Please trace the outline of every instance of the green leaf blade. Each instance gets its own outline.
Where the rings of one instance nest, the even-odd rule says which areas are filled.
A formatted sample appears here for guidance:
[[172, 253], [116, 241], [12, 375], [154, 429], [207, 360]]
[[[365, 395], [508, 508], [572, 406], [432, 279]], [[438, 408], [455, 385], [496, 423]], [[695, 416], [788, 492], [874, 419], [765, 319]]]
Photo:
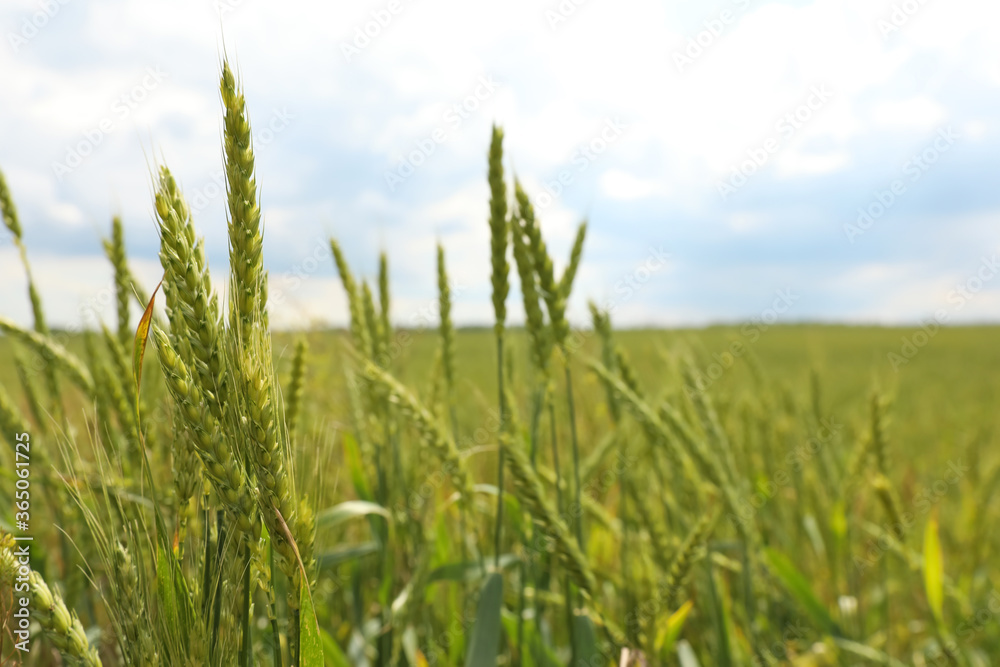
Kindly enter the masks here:
[[299, 667], [324, 667], [324, 649], [310, 591], [308, 585], [301, 585], [300, 590], [300, 621], [299, 644]]
[[466, 654], [465, 667], [496, 667], [501, 627], [501, 613], [503, 601], [503, 584], [502, 575], [498, 572], [494, 572], [487, 580], [483, 587], [477, 610], [477, 614]]
[[767, 564], [775, 575], [783, 584], [791, 595], [795, 598], [821, 630], [830, 635], [836, 637], [842, 636], [842, 632], [830, 615], [828, 609], [820, 600], [805, 577], [785, 555], [773, 549], [765, 548], [764, 553]]
[[377, 515], [391, 520], [391, 514], [386, 508], [373, 502], [362, 500], [353, 500], [340, 503], [321, 511], [316, 518], [317, 528], [327, 528], [334, 527], [353, 518], [371, 515]]

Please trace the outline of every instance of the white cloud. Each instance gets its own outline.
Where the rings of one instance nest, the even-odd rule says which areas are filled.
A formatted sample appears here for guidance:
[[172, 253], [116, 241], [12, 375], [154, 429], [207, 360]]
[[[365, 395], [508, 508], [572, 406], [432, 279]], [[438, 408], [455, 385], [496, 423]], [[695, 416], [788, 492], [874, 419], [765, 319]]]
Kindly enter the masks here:
[[915, 98], [896, 100], [888, 100], [875, 105], [872, 114], [872, 118], [877, 125], [889, 128], [912, 127], [921, 130], [929, 130], [938, 126], [945, 118], [946, 113], [942, 105], [924, 96]]
[[610, 198], [620, 200], [627, 200], [640, 199], [661, 191], [662, 187], [652, 179], [644, 179], [621, 170], [613, 169], [604, 173], [601, 178], [602, 191]]
[[[223, 2], [233, 9], [220, 18], [215, 3], [193, 0], [159, 3], [97, 0], [67, 3], [20, 49], [0, 48], [0, 86], [7, 102], [0, 109], [0, 161], [23, 212], [33, 256], [52, 254], [64, 236], [105, 228], [111, 213], [122, 212], [130, 241], [152, 256], [150, 168], [163, 158], [193, 197], [221, 166], [217, 65], [223, 50], [239, 63], [255, 131], [260, 133], [273, 109], [286, 105], [297, 116], [292, 126], [256, 152], [271, 255], [299, 262], [312, 239], [331, 232], [357, 239], [357, 249], [387, 247], [398, 275], [407, 277], [399, 303], [432, 292], [435, 236], [445, 243], [454, 273], [471, 286], [455, 313], [489, 317], [472, 299], [488, 289], [485, 157], [491, 122], [506, 128], [506, 167], [519, 176], [536, 203], [560, 171], [570, 170], [574, 180], [550, 205], [537, 207], [551, 249], [561, 267], [580, 218], [597, 210], [590, 241], [609, 253], [624, 253], [607, 210], [614, 206], [666, 206], [696, 219], [720, 210], [715, 184], [769, 139], [780, 139], [778, 151], [753, 181], [794, 181], [855, 174], [882, 145], [924, 134], [945, 122], [963, 123], [964, 135], [984, 143], [997, 137], [995, 115], [985, 99], [1000, 86], [1000, 49], [991, 31], [1000, 9], [982, 0], [926, 4], [897, 31], [884, 38], [877, 23], [892, 12], [893, 0], [820, 0], [810, 3], [750, 3], [692, 65], [678, 73], [673, 55], [718, 15], [702, 4], [665, 5], [649, 0], [586, 3], [553, 31], [543, 12], [557, 3], [522, 0], [482, 7], [453, 0], [409, 0], [348, 63], [341, 51], [388, 3], [323, 3], [316, 0]], [[741, 210], [751, 185], [720, 216], [724, 224], [693, 227], [680, 220], [663, 229], [706, 245], [719, 228], [750, 234], [774, 230], [778, 200], [753, 210]], [[441, 126], [448, 136], [397, 191], [387, 189], [383, 174]], [[287, 316], [338, 303], [328, 267], [311, 278]], [[79, 167], [60, 181], [51, 169], [106, 118], [114, 123]], [[787, 138], [777, 129], [782, 117], [806, 103], [814, 86], [827, 86], [834, 94]], [[616, 117], [628, 126], [584, 171], [575, 171], [574, 157]], [[501, 83], [457, 128], [447, 123], [444, 111], [474, 93], [483, 75]], [[220, 196], [196, 217], [218, 256], [224, 256], [224, 212]], [[159, 65], [168, 75], [122, 118], [112, 105]], [[11, 0], [0, 7], [0, 22], [16, 31], [37, 8], [35, 0]], [[53, 253], [49, 271], [78, 270], [104, 276], [101, 257], [60, 262]], [[581, 290], [615, 281], [611, 262], [581, 272]], [[72, 293], [49, 299], [65, 320], [73, 316]], [[652, 317], [664, 305], [649, 298], [637, 315]], [[3, 312], [27, 315], [12, 297], [4, 295]], [[883, 284], [868, 266], [860, 279]], [[45, 239], [31, 235], [34, 224], [50, 232]], [[885, 279], [887, 294], [902, 289]], [[331, 163], [344, 171], [329, 175]]]

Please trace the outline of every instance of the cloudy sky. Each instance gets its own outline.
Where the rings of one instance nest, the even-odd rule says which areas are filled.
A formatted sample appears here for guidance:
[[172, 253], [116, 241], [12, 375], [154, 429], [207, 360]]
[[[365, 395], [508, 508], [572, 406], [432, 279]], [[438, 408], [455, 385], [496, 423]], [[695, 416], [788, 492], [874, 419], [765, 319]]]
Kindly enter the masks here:
[[[465, 324], [490, 321], [486, 155], [492, 122], [506, 129], [505, 162], [533, 198], [550, 248], [563, 263], [578, 222], [588, 218], [590, 231], [571, 312], [585, 322], [587, 297], [611, 305], [618, 324], [697, 324], [758, 318], [780, 300], [783, 319], [889, 323], [918, 322], [942, 311], [950, 323], [1000, 319], [1000, 186], [1000, 46], [995, 37], [998, 5], [981, 0], [680, 1], [610, 0], [474, 3], [451, 0], [375, 0], [347, 3], [247, 0], [3, 0], [0, 11], [0, 163], [19, 206], [31, 259], [53, 322], [78, 327], [83, 304], [103, 303], [111, 272], [99, 246], [114, 213], [123, 215], [132, 264], [149, 287], [159, 279], [150, 177], [157, 164], [168, 164], [183, 185], [221, 285], [227, 256], [217, 80], [224, 53], [238, 66], [250, 110], [265, 223], [265, 257], [272, 278], [273, 321], [284, 326], [345, 322], [346, 310], [326, 241], [338, 237], [357, 272], [372, 277], [381, 247], [391, 255], [396, 321], [417, 322], [435, 296], [434, 244], [445, 244], [457, 294], [455, 314]], [[30, 318], [21, 270], [9, 238], [0, 234], [0, 313], [27, 323]]]

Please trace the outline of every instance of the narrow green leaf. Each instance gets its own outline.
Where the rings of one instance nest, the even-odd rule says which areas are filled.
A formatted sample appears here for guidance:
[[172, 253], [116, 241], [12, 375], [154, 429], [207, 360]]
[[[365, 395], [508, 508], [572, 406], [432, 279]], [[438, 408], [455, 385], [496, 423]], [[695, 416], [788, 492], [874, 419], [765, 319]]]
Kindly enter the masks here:
[[170, 557], [162, 546], [158, 544], [156, 569], [158, 601], [160, 610], [166, 619], [167, 628], [178, 628], [178, 614], [175, 588], [171, 571], [174, 564], [174, 559]]
[[355, 491], [356, 495], [362, 500], [371, 501], [373, 497], [366, 479], [359, 446], [353, 435], [346, 433], [343, 441], [346, 459]]
[[193, 627], [197, 616], [192, 596], [179, 561], [175, 558], [171, 558], [171, 565], [173, 569], [173, 578], [178, 609], [180, 639], [186, 651], [190, 648], [190, 632]]
[[575, 614], [573, 618], [573, 635], [577, 665], [586, 666], [599, 664], [597, 640], [593, 623], [590, 617], [584, 614]]
[[[477, 560], [452, 563], [439, 566], [432, 571], [429, 578], [429, 582], [442, 581], [452, 581], [456, 582], [463, 581], [475, 581], [482, 577], [483, 571], [481, 563]], [[503, 554], [500, 558], [500, 570], [505, 569], [521, 560], [516, 554]]]
[[906, 667], [905, 664], [881, 651], [869, 646], [843, 638], [834, 638], [833, 643], [840, 649], [845, 652], [869, 661], [873, 664], [884, 665], [891, 667]]
[[368, 515], [379, 515], [391, 520], [391, 514], [387, 509], [375, 503], [362, 500], [352, 500], [341, 503], [323, 510], [317, 515], [316, 522], [318, 528], [328, 528], [336, 526], [350, 519]]
[[773, 573], [784, 585], [790, 594], [795, 598], [821, 630], [833, 636], [842, 636], [841, 631], [830, 615], [825, 605], [820, 601], [807, 580], [795, 567], [787, 557], [773, 549], [765, 548], [764, 552], [766, 560]]
[[[558, 659], [551, 647], [542, 638], [538, 631], [537, 623], [527, 620], [521, 626], [524, 633], [524, 653], [520, 657], [522, 667], [561, 667]], [[502, 616], [502, 621], [506, 632], [509, 637], [516, 637], [518, 629], [518, 620], [516, 614], [505, 609]]]
[[927, 600], [936, 621], [940, 627], [943, 621], [943, 581], [944, 573], [939, 531], [939, 523], [936, 514], [928, 520], [925, 531], [923, 552], [924, 564], [924, 581]]
[[725, 596], [719, 594], [712, 559], [707, 557], [705, 563], [710, 602], [713, 618], [713, 623], [717, 637], [715, 661], [718, 667], [731, 667], [733, 663], [729, 638], [729, 627], [730, 623], [727, 614], [728, 610], [725, 604]]
[[[526, 619], [522, 626], [524, 634], [524, 653], [520, 657], [522, 667], [560, 667], [560, 663], [550, 646], [545, 643], [539, 633], [537, 624]], [[509, 637], [516, 637], [518, 626], [518, 620], [516, 614], [504, 609], [502, 619], [505, 631]]]
[[334, 638], [325, 629], [320, 629], [320, 635], [322, 643], [324, 657], [327, 665], [332, 665], [332, 667], [351, 667], [350, 663]]
[[185, 651], [189, 650], [189, 632], [196, 616], [191, 597], [183, 573], [177, 560], [169, 554], [161, 543], [157, 547], [156, 576], [157, 596], [160, 612], [165, 620], [164, 624], [174, 639], [179, 642], [180, 650]]
[[359, 559], [365, 556], [379, 552], [379, 546], [377, 542], [370, 541], [359, 544], [323, 552], [316, 557], [318, 567], [320, 571], [340, 565], [347, 562]]
[[465, 667], [496, 667], [499, 646], [501, 623], [500, 619], [503, 600], [503, 582], [501, 573], [495, 571], [487, 580], [482, 589], [477, 610], [477, 614], [466, 654]]
[[299, 648], [299, 667], [324, 667], [324, 654], [323, 645], [320, 638], [320, 632], [314, 609], [311, 595], [308, 584], [304, 583], [300, 588], [300, 625]]
[[309, 579], [296, 543], [280, 510], [273, 508], [280, 527], [293, 550], [301, 577], [301, 584], [299, 590], [299, 603], [300, 609], [299, 626], [299, 667], [324, 667], [323, 649], [309, 584]]

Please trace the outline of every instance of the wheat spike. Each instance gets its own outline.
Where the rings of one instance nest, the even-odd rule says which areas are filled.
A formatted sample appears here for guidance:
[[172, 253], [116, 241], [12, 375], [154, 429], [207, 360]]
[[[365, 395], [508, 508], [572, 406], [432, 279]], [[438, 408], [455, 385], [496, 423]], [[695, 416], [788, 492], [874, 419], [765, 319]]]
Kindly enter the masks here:
[[577, 232], [571, 251], [570, 259], [559, 281], [558, 290], [562, 299], [568, 299], [571, 293], [573, 284], [582, 258], [582, 252], [588, 224], [584, 220], [579, 226]]
[[448, 394], [448, 402], [452, 401], [455, 379], [455, 336], [454, 325], [451, 318], [451, 294], [445, 260], [445, 254], [443, 246], [439, 243], [437, 247], [437, 272], [439, 311], [439, 329], [441, 341], [442, 367]]
[[2, 170], [0, 170], [0, 215], [4, 224], [18, 242], [22, 240], [22, 231], [17, 210]]
[[[392, 331], [390, 315], [390, 299], [389, 268], [387, 254], [382, 250], [379, 257], [379, 304], [380, 328], [382, 335], [381, 347], [387, 354], [392, 336]], [[384, 365], [388, 366], [388, 362]]]
[[355, 349], [362, 354], [370, 355], [373, 344], [366, 321], [365, 311], [361, 291], [356, 282], [340, 246], [334, 239], [330, 240], [331, 249], [340, 278], [348, 299], [351, 337]]
[[128, 347], [134, 334], [130, 325], [130, 314], [129, 310], [131, 301], [130, 289], [131, 285], [130, 276], [127, 264], [123, 225], [121, 216], [114, 216], [112, 220], [112, 234], [110, 239], [105, 239], [102, 244], [106, 254], [114, 269], [118, 326], [118, 335], [123, 347]]
[[494, 125], [488, 159], [488, 180], [491, 194], [489, 222], [491, 233], [492, 295], [495, 314], [495, 330], [499, 336], [505, 327], [506, 313], [506, 300], [509, 290], [509, 264], [507, 258], [508, 221], [507, 216], [507, 194], [502, 161], [503, 157], [503, 130]]
[[228, 399], [227, 375], [222, 350], [221, 319], [217, 297], [212, 291], [210, 276], [204, 253], [204, 242], [196, 237], [189, 209], [169, 168], [161, 167], [155, 205], [161, 235], [160, 260], [164, 270], [164, 289], [172, 335], [171, 342], [189, 368], [195, 371], [195, 376], [216, 420], [222, 420], [223, 406]]
[[60, 369], [87, 395], [91, 395], [94, 387], [92, 376], [85, 366], [76, 356], [69, 352], [61, 345], [53, 340], [47, 335], [23, 329], [7, 318], [0, 317], [0, 330], [18, 338], [44, 356], [52, 361], [52, 365]]
[[[25, 272], [32, 312], [35, 332], [44, 336], [50, 335], [50, 330], [46, 321], [40, 295], [35, 284], [31, 267], [22, 235], [22, 229], [14, 201], [2, 172], [0, 172], [0, 217], [13, 236]], [[46, 363], [43, 369], [43, 375], [55, 418], [60, 421], [64, 418], [62, 396], [56, 368], [59, 362], [51, 358], [46, 349], [35, 349]]]
[[545, 322], [536, 282], [536, 270], [534, 259], [525, 236], [522, 214], [520, 205], [515, 210], [515, 214], [511, 224], [511, 234], [513, 242], [513, 252], [519, 276], [526, 318], [526, 327], [532, 343], [532, 357], [536, 368], [543, 376], [547, 376], [551, 357], [552, 341], [551, 333]]
[[718, 517], [718, 511], [714, 510], [703, 515], [688, 534], [672, 560], [671, 566], [665, 579], [661, 584], [666, 609], [673, 610], [677, 607], [677, 597], [696, 559], [699, 549], [704, 546], [714, 527]]
[[555, 344], [563, 348], [569, 333], [569, 325], [566, 315], [566, 297], [561, 290], [554, 273], [553, 263], [548, 251], [535, 216], [533, 206], [519, 182], [515, 180], [515, 198], [518, 206], [519, 216], [523, 224], [524, 233], [529, 242], [528, 246], [531, 252], [535, 270], [538, 280], [538, 288], [545, 302], [551, 324]]
[[[27, 581], [31, 612], [53, 644], [63, 655], [69, 663], [89, 667], [100, 667], [101, 665], [96, 648], [90, 646], [82, 626], [75, 613], [68, 610], [61, 596], [52, 590], [37, 571], [30, 569], [27, 575]], [[10, 535], [0, 533], [0, 579], [9, 590], [13, 589], [19, 574], [20, 567], [14, 553], [14, 541]]]
[[383, 334], [379, 316], [376, 310], [373, 295], [368, 283], [365, 281], [361, 283], [362, 306], [368, 335], [367, 340], [371, 342], [368, 351], [369, 356], [382, 366], [386, 360]]
[[288, 395], [285, 405], [285, 417], [288, 433], [289, 442], [294, 442], [294, 435], [297, 429], [297, 424], [302, 403], [306, 355], [308, 347], [305, 338], [300, 337], [296, 342], [295, 350], [292, 362], [292, 367], [288, 387]]
[[14, 365], [32, 417], [36, 426], [42, 434], [48, 433], [48, 422], [45, 418], [41, 400], [39, 396], [38, 389], [28, 369], [28, 362], [20, 346], [13, 346]]
[[[554, 543], [556, 553], [563, 566], [580, 589], [591, 596], [596, 589], [596, 581], [591, 569], [565, 521], [560, 517], [545, 497], [544, 488], [522, 447], [508, 441], [505, 459], [513, 477], [516, 496], [522, 504], [528, 508], [534, 520]], [[508, 437], [505, 433], [502, 437]]]
[[254, 504], [248, 492], [246, 477], [241, 467], [235, 459], [229, 446], [223, 439], [219, 424], [205, 404], [201, 390], [193, 380], [190, 371], [171, 344], [165, 332], [156, 325], [152, 326], [152, 338], [155, 343], [167, 386], [180, 414], [194, 435], [193, 442], [203, 463], [205, 472], [220, 498], [233, 516], [241, 533], [249, 534], [255, 525]]
[[2, 437], [8, 441], [12, 448], [14, 447], [14, 435], [21, 433], [28, 432], [28, 426], [26, 421], [5, 389], [0, 383], [0, 429], [2, 429]]
[[388, 393], [391, 401], [399, 405], [404, 416], [410, 420], [420, 434], [422, 439], [434, 452], [441, 462], [456, 489], [461, 493], [466, 503], [472, 498], [473, 484], [456, 444], [430, 411], [407, 389], [394, 377], [368, 360], [364, 361], [364, 375], [366, 379], [379, 385]]
[[252, 144], [250, 125], [246, 112], [244, 97], [227, 60], [223, 62], [220, 89], [224, 110], [224, 144], [229, 226], [231, 289], [229, 297], [231, 324], [241, 340], [249, 339], [249, 329], [255, 325], [267, 326], [266, 305], [266, 277], [263, 270], [261, 219], [254, 173], [255, 160]]

